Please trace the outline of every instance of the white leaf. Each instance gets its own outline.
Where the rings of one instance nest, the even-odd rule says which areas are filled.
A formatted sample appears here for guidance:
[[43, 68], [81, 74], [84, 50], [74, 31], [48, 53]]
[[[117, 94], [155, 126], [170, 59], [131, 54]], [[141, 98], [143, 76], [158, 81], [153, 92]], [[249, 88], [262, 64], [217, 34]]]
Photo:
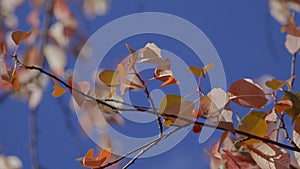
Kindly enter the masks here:
[[288, 34], [286, 37], [285, 46], [290, 53], [293, 54], [297, 52], [299, 50], [300, 46], [300, 37], [295, 36]]

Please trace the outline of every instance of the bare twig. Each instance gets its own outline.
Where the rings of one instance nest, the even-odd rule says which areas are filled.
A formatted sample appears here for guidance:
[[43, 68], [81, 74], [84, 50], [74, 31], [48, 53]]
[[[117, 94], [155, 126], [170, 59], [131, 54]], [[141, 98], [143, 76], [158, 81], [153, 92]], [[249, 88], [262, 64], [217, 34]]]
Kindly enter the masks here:
[[286, 114], [281, 114], [279, 120], [280, 118], [281, 123], [281, 127], [280, 128], [284, 130], [286, 140], [292, 144], [294, 146], [298, 148], [299, 148], [295, 142], [289, 137], [289, 134], [287, 130], [285, 125], [284, 116]]
[[[291, 77], [295, 76], [295, 67], [296, 57], [296, 53], [292, 55], [291, 66]], [[291, 85], [291, 90], [292, 90], [295, 78], [292, 78]]]
[[146, 151], [142, 149], [145, 149], [151, 145], [151, 147], [150, 148], [155, 145], [162, 140], [168, 137], [179, 130], [185, 127], [178, 127], [173, 130], [172, 130], [167, 133], [162, 135], [150, 142], [129, 152], [115, 160], [111, 162], [110, 162], [103, 166], [97, 169], [103, 169], [113, 165], [128, 157], [130, 155], [140, 150], [144, 151]]
[[[156, 108], [153, 100], [151, 96], [150, 95], [147, 85], [146, 86], [145, 82], [140, 76], [137, 72], [134, 66], [133, 69], [136, 75], [141, 82], [142, 82], [143, 86], [145, 86], [145, 88], [144, 93], [145, 91], [146, 96], [150, 103], [153, 110], [153, 111], [157, 113], [157, 109]], [[161, 119], [159, 115], [156, 115], [157, 120], [159, 129], [159, 136], [161, 136], [163, 132], [163, 128]]]
[[37, 109], [33, 109], [35, 110], [31, 110], [29, 118], [30, 134], [30, 152], [32, 163], [32, 169], [38, 169], [40, 168], [38, 156], [38, 146], [37, 137], [38, 133], [37, 128]]

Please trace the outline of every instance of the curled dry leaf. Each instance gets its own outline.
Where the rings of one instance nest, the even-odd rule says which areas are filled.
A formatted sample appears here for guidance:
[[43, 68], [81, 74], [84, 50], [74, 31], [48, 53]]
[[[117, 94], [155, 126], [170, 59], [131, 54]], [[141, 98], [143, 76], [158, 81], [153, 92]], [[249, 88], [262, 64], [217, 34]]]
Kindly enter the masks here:
[[[243, 117], [243, 119], [239, 122], [238, 127], [238, 129], [247, 133], [255, 135], [262, 137], [265, 136], [267, 131], [268, 125], [265, 120], [267, 114], [264, 112], [252, 111]], [[259, 142], [259, 141], [254, 139], [250, 139], [244, 142], [248, 142], [246, 143], [251, 144]], [[242, 135], [241, 137], [243, 137]]]
[[205, 77], [209, 70], [210, 71], [214, 66], [214, 64], [212, 63], [209, 64], [203, 67], [200, 67], [190, 66], [188, 70], [190, 72], [196, 76], [201, 77]]
[[232, 84], [229, 90], [229, 94], [233, 97], [230, 97], [230, 98], [233, 102], [242, 106], [253, 108], [262, 108], [268, 101], [268, 99], [266, 97], [264, 92], [260, 86], [256, 84], [250, 79], [242, 79], [237, 81]]
[[22, 30], [19, 30], [12, 32], [12, 38], [16, 45], [18, 45], [23, 41], [29, 37], [31, 35], [32, 31], [26, 32], [20, 31]]

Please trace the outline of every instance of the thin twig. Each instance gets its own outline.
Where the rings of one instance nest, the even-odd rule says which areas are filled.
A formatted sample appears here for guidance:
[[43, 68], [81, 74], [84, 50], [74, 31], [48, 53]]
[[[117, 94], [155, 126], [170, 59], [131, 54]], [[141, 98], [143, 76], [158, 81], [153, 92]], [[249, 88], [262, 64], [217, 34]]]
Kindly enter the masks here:
[[[295, 52], [292, 56], [291, 65], [291, 77], [295, 76], [295, 66], [296, 58], [296, 54]], [[291, 83], [291, 90], [292, 90], [295, 78], [292, 78]]]
[[37, 123], [37, 109], [33, 109], [35, 110], [31, 110], [29, 118], [30, 134], [30, 152], [32, 163], [32, 169], [39, 169], [40, 167], [39, 162], [38, 149], [37, 134], [38, 136]]
[[150, 146], [151, 145], [153, 146], [162, 140], [168, 137], [179, 130], [185, 127], [178, 127], [173, 130], [172, 130], [167, 133], [162, 135], [146, 144], [131, 151], [122, 156], [117, 159], [113, 161], [108, 163], [105, 165], [97, 169], [103, 169], [113, 165], [128, 157], [130, 155], [138, 151], [146, 148]]
[[289, 134], [287, 130], [285, 125], [284, 116], [286, 114], [281, 114], [280, 119], [281, 123], [281, 127], [280, 128], [284, 130], [286, 140], [292, 144], [294, 146], [298, 148], [299, 148], [295, 142], [289, 137]]
[[[143, 86], [145, 86], [145, 90], [144, 91], [146, 95], [146, 96], [150, 103], [153, 110], [153, 111], [157, 113], [157, 109], [156, 108], [153, 100], [151, 96], [150, 95], [147, 85], [146, 86], [145, 82], [137, 72], [134, 66], [133, 69], [138, 79], [142, 82]], [[159, 135], [160, 137], [163, 133], [163, 128], [161, 119], [159, 115], [156, 115], [157, 122], [158, 124], [159, 131]]]

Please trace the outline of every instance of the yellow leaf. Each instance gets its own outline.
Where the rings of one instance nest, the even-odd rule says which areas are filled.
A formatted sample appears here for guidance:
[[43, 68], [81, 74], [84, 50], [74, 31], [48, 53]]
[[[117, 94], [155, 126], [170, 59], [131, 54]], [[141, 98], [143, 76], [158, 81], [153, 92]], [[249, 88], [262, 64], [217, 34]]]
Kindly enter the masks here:
[[166, 94], [162, 99], [159, 106], [159, 112], [163, 113], [164, 112], [169, 108], [175, 103], [177, 102], [181, 102], [183, 100], [182, 96], [180, 96], [172, 94]]
[[[240, 122], [238, 126], [238, 129], [245, 132], [258, 136], [262, 137], [265, 136], [267, 131], [268, 125], [265, 120], [265, 118], [267, 114], [264, 112], [259, 112], [253, 111], [251, 112], [245, 116], [244, 117]], [[249, 144], [257, 143], [260, 142], [260, 141], [252, 139], [245, 141]]]
[[103, 70], [99, 75], [99, 79], [104, 83], [109, 86], [113, 86], [114, 87], [119, 85], [120, 84], [119, 81], [119, 72], [111, 70]]
[[209, 71], [215, 66], [213, 65], [215, 64], [211, 63], [205, 66], [200, 68], [201, 67], [190, 66], [188, 70], [190, 71], [188, 72], [190, 72], [196, 76], [201, 77], [205, 77], [208, 71]]
[[14, 31], [12, 34], [12, 38], [16, 45], [18, 45], [23, 41], [29, 37], [31, 35], [32, 31], [26, 32], [20, 31], [22, 30], [16, 30], [18, 31]]
[[52, 92], [52, 96], [55, 97], [59, 97], [63, 95], [66, 91], [64, 88], [62, 88], [56, 80], [52, 78], [52, 80], [54, 84], [53, 89], [55, 90]]

